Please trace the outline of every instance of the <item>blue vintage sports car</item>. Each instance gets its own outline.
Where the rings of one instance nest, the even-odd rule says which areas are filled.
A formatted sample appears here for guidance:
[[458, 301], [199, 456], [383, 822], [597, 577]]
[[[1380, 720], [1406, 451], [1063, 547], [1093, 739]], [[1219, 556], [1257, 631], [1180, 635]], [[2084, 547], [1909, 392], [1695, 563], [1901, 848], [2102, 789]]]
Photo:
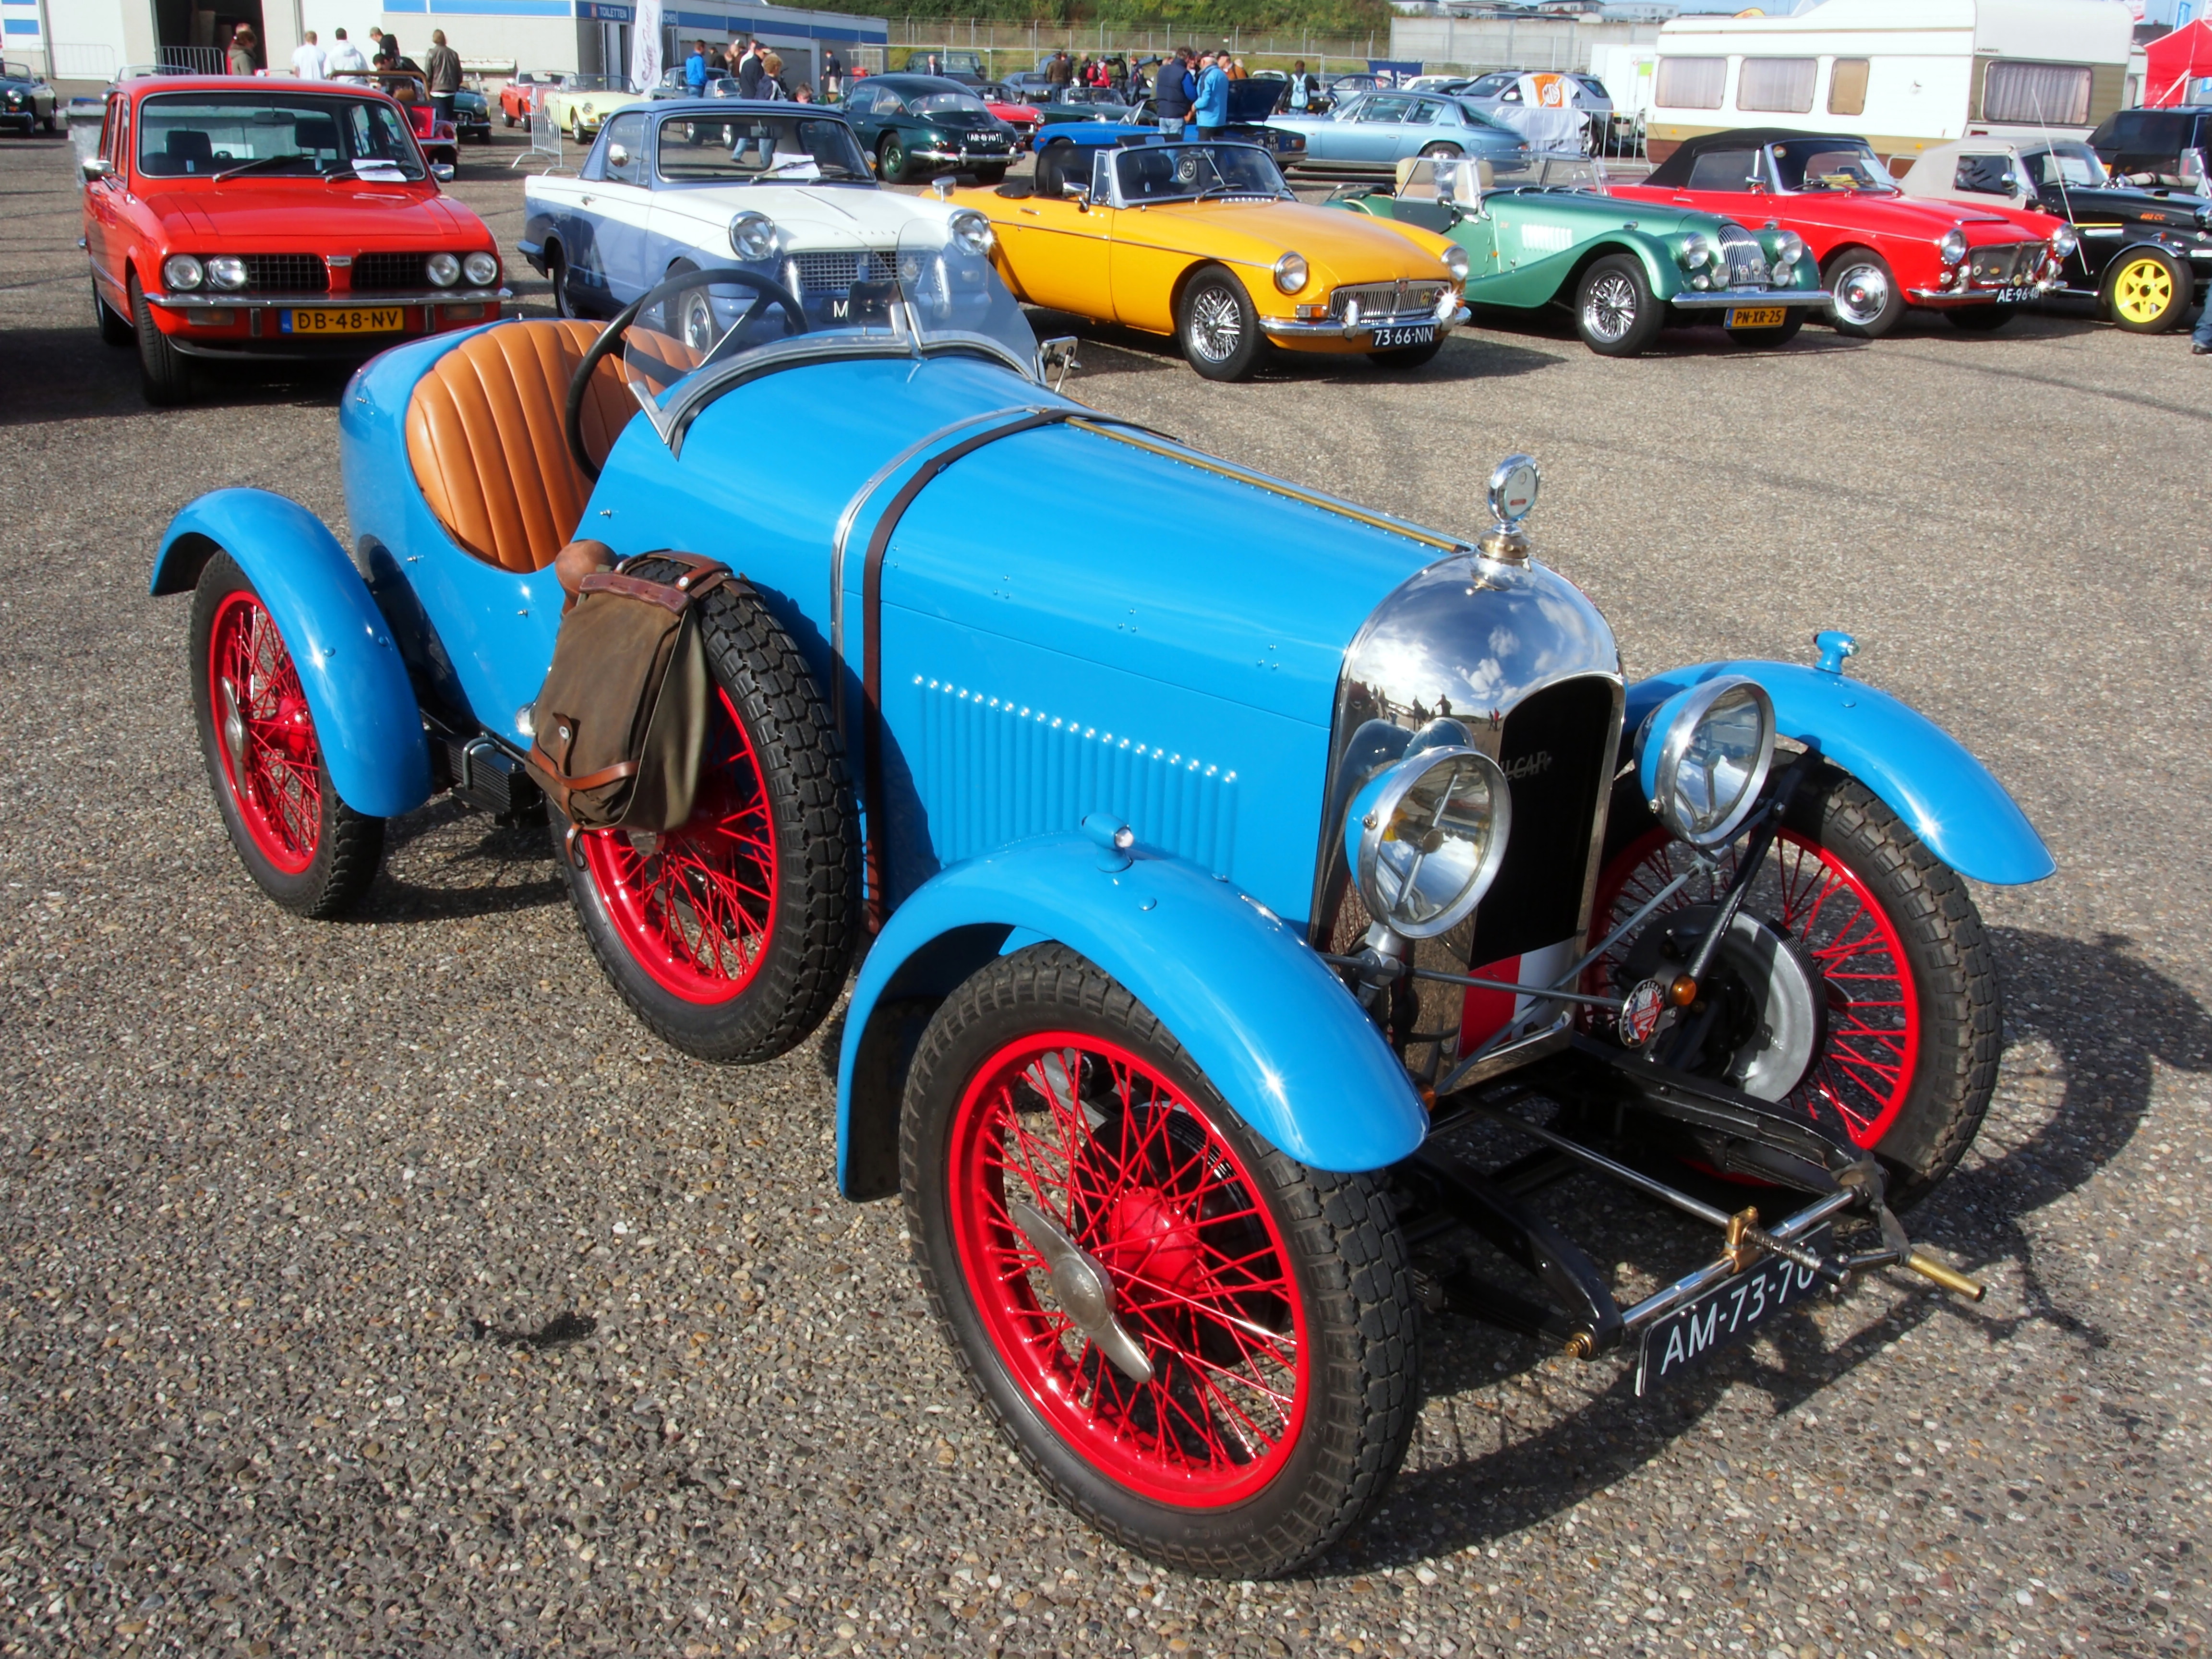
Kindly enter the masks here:
[[1299, 164], [1324, 170], [1394, 173], [1398, 161], [1414, 156], [1443, 159], [1501, 160], [1527, 152], [1529, 145], [1519, 134], [1491, 122], [1462, 100], [1440, 94], [1377, 89], [1358, 94], [1322, 115], [1285, 114], [1271, 118], [1270, 125], [1300, 134], [1306, 143]]
[[[1275, 155], [1279, 165], [1287, 168], [1302, 156], [1307, 143], [1303, 134], [1272, 122], [1272, 114], [1280, 90], [1280, 82], [1251, 78], [1229, 82], [1228, 121], [1221, 133], [1225, 138], [1261, 145]], [[1030, 143], [1038, 155], [1056, 145], [1110, 146], [1158, 139], [1161, 136], [1154, 100], [1148, 96], [1121, 118], [1047, 123], [1040, 126]]]
[[[1904, 1267], [1972, 1296], [1978, 1287], [1913, 1246], [1896, 1212], [1942, 1179], [1972, 1140], [1995, 1077], [2001, 1009], [1967, 878], [2032, 882], [2052, 862], [2002, 787], [1926, 719], [1844, 671], [1849, 637], [1823, 634], [1816, 662], [1707, 661], [1626, 684], [1611, 629], [1579, 588], [1531, 556], [1535, 464], [1516, 457], [1490, 479], [1492, 529], [1462, 539], [1243, 468], [1055, 393], [986, 252], [921, 225], [835, 323], [758, 270], [682, 272], [608, 325], [520, 319], [397, 347], [361, 371], [340, 405], [350, 546], [300, 504], [259, 489], [220, 489], [179, 514], [154, 562], [153, 592], [191, 596], [189, 693], [216, 809], [252, 879], [293, 911], [332, 916], [370, 894], [387, 823], [442, 794], [520, 820], [544, 810], [521, 765], [564, 605], [558, 568], [582, 583], [675, 579], [664, 549], [719, 559], [744, 574], [696, 600], [712, 684], [696, 811], [662, 834], [553, 828], [547, 842], [609, 981], [644, 1022], [693, 1055], [744, 1062], [790, 1049], [851, 989], [838, 1052], [837, 1178], [853, 1200], [901, 1195], [922, 1286], [984, 1406], [1042, 1481], [1102, 1529], [1158, 1560], [1237, 1578], [1306, 1564], [1378, 1502], [1413, 1433], [1424, 1311], [1475, 1313], [1544, 1336], [1579, 1358], [1629, 1354], [1650, 1389], [1862, 1274]], [[1711, 1229], [1711, 1251], [1630, 1302], [1534, 1191], [1577, 1170], [1616, 1180]], [[1069, 501], [1139, 501], [1185, 534], [1136, 536]], [[681, 301], [703, 287], [734, 322], [702, 350], [684, 337]], [[1051, 521], [1054, 536], [983, 545], [979, 522]]]

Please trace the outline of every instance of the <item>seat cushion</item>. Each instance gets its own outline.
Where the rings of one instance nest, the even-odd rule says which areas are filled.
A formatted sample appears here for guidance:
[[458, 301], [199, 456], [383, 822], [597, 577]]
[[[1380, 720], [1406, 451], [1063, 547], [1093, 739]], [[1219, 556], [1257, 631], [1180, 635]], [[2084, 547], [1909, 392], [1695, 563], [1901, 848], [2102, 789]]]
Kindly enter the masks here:
[[[592, 323], [567, 319], [531, 319], [502, 324], [472, 335], [440, 357], [415, 388], [404, 429], [410, 462], [428, 506], [455, 543], [473, 555], [506, 570], [524, 573], [544, 568], [575, 532], [592, 488], [568, 448], [564, 427], [568, 386], [599, 328]], [[581, 436], [595, 461], [604, 457], [637, 406], [611, 357], [596, 368], [582, 411]]]

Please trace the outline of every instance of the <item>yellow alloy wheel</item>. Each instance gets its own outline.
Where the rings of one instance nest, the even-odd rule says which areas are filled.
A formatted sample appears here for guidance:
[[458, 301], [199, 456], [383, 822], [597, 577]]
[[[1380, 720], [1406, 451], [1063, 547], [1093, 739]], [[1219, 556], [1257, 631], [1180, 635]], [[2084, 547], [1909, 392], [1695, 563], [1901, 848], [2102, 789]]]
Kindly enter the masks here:
[[2164, 259], [2149, 254], [2128, 258], [2114, 277], [2112, 304], [2115, 318], [2125, 327], [2147, 331], [2156, 329], [2166, 320], [2176, 307], [2176, 286], [2172, 267]]

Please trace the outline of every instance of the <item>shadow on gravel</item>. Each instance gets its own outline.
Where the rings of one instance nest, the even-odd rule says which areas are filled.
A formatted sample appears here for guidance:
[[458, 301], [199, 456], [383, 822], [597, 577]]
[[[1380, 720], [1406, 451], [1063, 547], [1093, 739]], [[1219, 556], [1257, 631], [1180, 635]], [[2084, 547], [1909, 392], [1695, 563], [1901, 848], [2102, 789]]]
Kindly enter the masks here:
[[387, 823], [384, 870], [364, 902], [344, 920], [358, 923], [420, 923], [500, 915], [562, 903], [567, 899], [566, 885], [554, 860], [548, 830], [542, 823], [507, 825], [446, 799]]
[[[0, 383], [10, 390], [0, 404], [0, 428], [41, 424], [92, 417], [155, 415], [141, 396], [138, 362], [135, 349], [103, 347], [92, 325], [88, 283], [83, 299], [84, 327], [0, 330]], [[296, 403], [334, 404], [342, 393], [352, 365], [270, 363], [200, 363], [194, 364], [194, 394], [180, 412], [207, 407], [273, 406]]]
[[[1382, 368], [1362, 354], [1334, 356], [1276, 350], [1265, 356], [1253, 379], [1255, 383], [1299, 382], [1322, 384], [1354, 381], [1410, 384], [1475, 380], [1534, 374], [1558, 366], [1555, 356], [1457, 331], [1447, 338], [1442, 351], [1428, 364], [1406, 371]], [[1131, 361], [1115, 362], [1116, 370], [1194, 375], [1172, 338], [1060, 313], [1037, 312], [1030, 318], [1039, 339], [1070, 333], [1078, 338], [1079, 349], [1109, 349]], [[1080, 397], [1080, 371], [1065, 388]]]
[[[1764, 1363], [1753, 1348], [1731, 1349], [1662, 1395], [1637, 1399], [1632, 1362], [1604, 1395], [1540, 1434], [1452, 1464], [1404, 1476], [1373, 1522], [1323, 1559], [1317, 1576], [1337, 1577], [1422, 1559], [1486, 1542], [1559, 1513], [1658, 1456], [1698, 1423], [1732, 1384], [1747, 1382], [1767, 1393], [1778, 1414], [1796, 1408], [1911, 1330], [1936, 1317], [1974, 1327], [1960, 1335], [1980, 1346], [2003, 1340], [2027, 1322], [2045, 1322], [2093, 1348], [2110, 1340], [2092, 1318], [2059, 1304], [2048, 1291], [2021, 1219], [2078, 1189], [2129, 1144], [2148, 1107], [2154, 1062], [2178, 1072], [2212, 1072], [2212, 1016], [2188, 991], [2129, 954], [2130, 939], [2112, 934], [2090, 943], [2020, 930], [1991, 931], [2006, 974], [2008, 1046], [2039, 1037], [2057, 1051], [2058, 1092], [2042, 1121], [2013, 1123], [2008, 1111], [1990, 1121], [1966, 1164], [1913, 1212], [1909, 1225], [1969, 1272], [1997, 1261], [2017, 1263], [2025, 1310], [2013, 1316], [1986, 1312], [1929, 1289], [1830, 1351], [1808, 1321], [1776, 1328], [1782, 1366]], [[1534, 1344], [1510, 1336], [1467, 1341], [1462, 1327], [1431, 1335], [1428, 1353], [1452, 1360], [1426, 1379], [1431, 1395], [1447, 1395], [1497, 1379], [1496, 1361], [1526, 1370], [1540, 1357]]]

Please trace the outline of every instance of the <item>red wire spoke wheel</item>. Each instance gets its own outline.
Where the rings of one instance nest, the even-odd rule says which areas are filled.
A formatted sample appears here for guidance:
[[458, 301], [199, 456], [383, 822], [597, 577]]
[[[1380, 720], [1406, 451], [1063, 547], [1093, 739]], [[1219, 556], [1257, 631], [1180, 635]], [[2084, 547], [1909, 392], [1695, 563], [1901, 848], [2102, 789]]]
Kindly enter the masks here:
[[[550, 827], [581, 925], [607, 979], [651, 1029], [685, 1053], [721, 1063], [752, 1063], [788, 1051], [819, 1025], [843, 988], [857, 936], [858, 830], [842, 751], [824, 702], [797, 646], [748, 586], [732, 581], [700, 599], [700, 637], [715, 694], [692, 817], [678, 829], [655, 835], [616, 830], [574, 834], [556, 812]], [[648, 580], [673, 581], [682, 568], [645, 559], [632, 572]]]
[[691, 1004], [714, 1004], [736, 998], [752, 982], [766, 955], [776, 916], [777, 858], [767, 781], [759, 757], [726, 692], [717, 689], [717, 704], [702, 760], [701, 795], [691, 819], [676, 830], [655, 836], [608, 830], [579, 836], [585, 859], [616, 929], [640, 968], [672, 995]]
[[311, 917], [331, 917], [349, 909], [372, 883], [382, 853], [382, 820], [354, 812], [337, 798], [299, 670], [274, 616], [235, 562], [219, 551], [204, 565], [196, 587], [191, 629], [193, 701], [204, 758], [217, 805], [240, 860], [263, 890], [284, 908]]
[[[1815, 969], [1825, 1000], [1825, 1036], [1805, 1073], [1780, 1103], [1835, 1139], [1880, 1154], [1900, 1179], [1892, 1195], [1911, 1202], [1947, 1175], [1973, 1138], [1994, 1085], [2001, 1024], [1999, 989], [1979, 917], [1964, 885], [1877, 797], [1856, 781], [1832, 770], [1803, 787], [1746, 896], [1744, 909], [1792, 939]], [[1668, 913], [1717, 902], [1735, 875], [1741, 844], [1723, 854], [1711, 878], [1638, 805], [1631, 831], [1608, 860], [1596, 889], [1590, 934], [1593, 945], [1620, 926], [1682, 872], [1692, 878], [1644, 926], [1662, 925]], [[1593, 990], [1625, 991], [1623, 967], [1637, 943], [1632, 936], [1592, 965], [1586, 981]]]
[[1373, 1507], [1403, 1456], [1417, 1403], [1418, 1320], [1409, 1265], [1383, 1176], [1316, 1171], [1268, 1147], [1220, 1097], [1172, 1036], [1124, 987], [1066, 947], [1047, 943], [996, 958], [957, 988], [929, 1018], [908, 1074], [900, 1120], [901, 1184], [921, 1279], [970, 1382], [1008, 1439], [1063, 1502], [1099, 1528], [1153, 1560], [1236, 1578], [1277, 1575], [1306, 1564]]
[[[1159, 1072], [1121, 1045], [1072, 1032], [1046, 1032], [1008, 1042], [978, 1071], [958, 1107], [950, 1174], [953, 1225], [968, 1287], [1009, 1370], [1068, 1444], [1121, 1486], [1165, 1503], [1217, 1506], [1249, 1494], [1279, 1472], [1307, 1408], [1308, 1350], [1303, 1303], [1287, 1273], [1287, 1250], [1239, 1157], [1203, 1112]], [[1060, 1303], [1046, 1258], [1008, 1207], [1022, 1204], [1054, 1221], [1106, 1272], [1115, 1317], [1151, 1362], [1150, 1378], [1137, 1381], [1115, 1366]]]

